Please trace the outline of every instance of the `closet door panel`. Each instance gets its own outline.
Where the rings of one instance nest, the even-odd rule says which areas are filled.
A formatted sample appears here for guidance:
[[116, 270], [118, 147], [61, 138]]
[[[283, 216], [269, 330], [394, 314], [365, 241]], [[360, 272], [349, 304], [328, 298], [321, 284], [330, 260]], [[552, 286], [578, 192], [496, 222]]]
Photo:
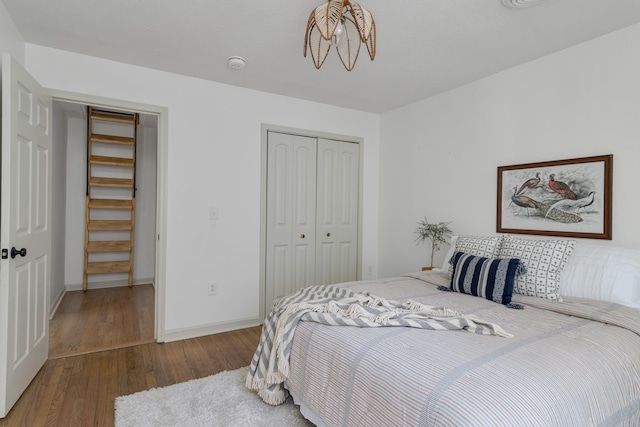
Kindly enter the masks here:
[[293, 204], [292, 208], [294, 221], [294, 228], [292, 237], [295, 250], [293, 254], [294, 278], [294, 288], [292, 292], [304, 287], [315, 284], [315, 251], [316, 247], [315, 238], [316, 210], [316, 185], [315, 181], [316, 169], [316, 138], [294, 136], [294, 180], [293, 185], [294, 189]]
[[338, 173], [339, 169], [339, 142], [325, 139], [319, 139], [317, 149], [317, 225], [316, 230], [317, 248], [316, 267], [318, 284], [336, 284], [339, 276], [335, 269], [338, 258], [336, 247], [336, 222], [337, 218], [336, 205], [338, 201], [336, 194], [340, 177]]
[[339, 200], [338, 204], [340, 213], [338, 227], [338, 233], [340, 245], [340, 274], [339, 281], [352, 281], [357, 280], [358, 229], [359, 183], [359, 145], [354, 143], [340, 142], [340, 177], [338, 194]]
[[273, 245], [270, 262], [271, 283], [273, 284], [271, 298], [271, 306], [275, 298], [285, 295], [293, 289], [293, 282], [291, 272], [291, 258], [289, 245]]
[[317, 255], [316, 269], [319, 273], [319, 283], [324, 284], [338, 283], [357, 279], [357, 255], [359, 167], [359, 144], [323, 139], [318, 139], [318, 150], [317, 199], [318, 206], [317, 231]]
[[268, 132], [267, 153], [267, 202], [266, 217], [267, 229], [266, 250], [265, 307], [268, 311], [275, 300], [301, 288], [315, 283], [315, 224], [316, 220], [315, 209], [316, 139], [273, 132]]
[[334, 245], [329, 242], [325, 242], [318, 245], [316, 261], [316, 275], [318, 284], [329, 284], [336, 283], [333, 265], [334, 255]]

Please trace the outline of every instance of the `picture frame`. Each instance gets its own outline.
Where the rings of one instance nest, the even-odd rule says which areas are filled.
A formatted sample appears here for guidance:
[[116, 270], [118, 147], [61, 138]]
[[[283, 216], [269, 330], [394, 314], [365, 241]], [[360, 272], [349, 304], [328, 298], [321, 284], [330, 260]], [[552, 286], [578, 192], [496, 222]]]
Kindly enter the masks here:
[[497, 233], [529, 234], [581, 238], [612, 239], [612, 180], [613, 154], [606, 155], [551, 161], [497, 167]]

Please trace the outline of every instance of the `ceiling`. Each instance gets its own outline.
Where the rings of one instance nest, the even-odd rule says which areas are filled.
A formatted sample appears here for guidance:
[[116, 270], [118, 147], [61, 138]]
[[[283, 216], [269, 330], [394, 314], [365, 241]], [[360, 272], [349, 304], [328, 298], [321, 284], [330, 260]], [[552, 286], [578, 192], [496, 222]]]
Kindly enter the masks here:
[[[537, 4], [527, 8], [507, 8], [498, 0], [359, 0], [373, 15], [376, 22], [378, 43], [376, 59], [372, 62], [363, 49], [353, 72], [346, 72], [333, 50], [321, 69], [316, 71], [310, 57], [303, 58], [304, 33], [309, 14], [322, 0], [35, 0], [2, 0], [26, 42], [253, 89], [375, 113], [382, 113], [633, 24], [640, 22], [640, 0], [510, 0], [517, 4]], [[237, 55], [246, 58], [246, 68], [239, 70], [227, 67], [227, 57]]]

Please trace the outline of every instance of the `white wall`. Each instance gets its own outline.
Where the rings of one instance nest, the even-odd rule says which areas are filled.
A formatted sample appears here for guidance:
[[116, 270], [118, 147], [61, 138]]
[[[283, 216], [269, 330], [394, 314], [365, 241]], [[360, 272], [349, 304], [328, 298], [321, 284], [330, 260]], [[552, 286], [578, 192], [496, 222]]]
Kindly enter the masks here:
[[[593, 240], [589, 242], [640, 248], [640, 228], [637, 221], [640, 205], [637, 188], [640, 178], [640, 57], [640, 28], [639, 24], [565, 50], [385, 114], [381, 117], [380, 274], [386, 276], [417, 270], [426, 263], [427, 249], [414, 245], [416, 222], [426, 216], [432, 221], [454, 221], [450, 226], [457, 234], [496, 234], [497, 166], [608, 154], [613, 154], [613, 241]], [[446, 252], [446, 247], [435, 256], [441, 262]]]
[[86, 191], [86, 146], [87, 130], [86, 119], [78, 117], [69, 117], [67, 121], [67, 157], [66, 182], [66, 228], [65, 239], [66, 243], [65, 262], [65, 283], [70, 290], [82, 288], [84, 255], [85, 209], [86, 201], [84, 196]]
[[65, 243], [66, 221], [66, 180], [67, 158], [67, 118], [65, 113], [58, 103], [53, 103], [53, 119], [52, 180], [52, 202], [51, 255], [50, 308], [54, 309], [65, 291], [65, 253], [66, 247]]
[[15, 25], [3, 3], [0, 0], [0, 53], [5, 52], [11, 54], [20, 64], [24, 64], [25, 56], [25, 41]]
[[[166, 331], [258, 318], [259, 274], [261, 123], [364, 137], [363, 266], [373, 266], [373, 274], [377, 274], [377, 260], [379, 116], [148, 69], [34, 45], [26, 44], [26, 67], [44, 87], [168, 107], [168, 186], [166, 292]], [[218, 296], [207, 297], [206, 283], [218, 281]], [[208, 221], [209, 206], [220, 207], [220, 221]]]
[[157, 153], [157, 127], [138, 127], [136, 167], [136, 186], [137, 190], [136, 195], [134, 263], [134, 282], [139, 283], [154, 283], [155, 275], [156, 211], [156, 193], [157, 185], [156, 181], [157, 169], [156, 165]]

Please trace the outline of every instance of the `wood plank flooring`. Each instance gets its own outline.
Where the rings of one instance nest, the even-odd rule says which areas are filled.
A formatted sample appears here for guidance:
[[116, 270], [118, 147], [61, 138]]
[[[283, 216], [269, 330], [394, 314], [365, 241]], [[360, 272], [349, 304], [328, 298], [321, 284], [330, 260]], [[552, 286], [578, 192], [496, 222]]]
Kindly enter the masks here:
[[67, 292], [61, 302], [50, 324], [49, 358], [63, 357], [154, 342], [154, 316], [155, 302], [154, 289], [151, 283], [132, 287], [119, 287]]
[[[149, 343], [102, 351], [95, 351], [80, 355], [64, 356], [49, 359], [5, 419], [0, 419], [0, 427], [81, 426], [114, 426], [114, 399], [118, 396], [125, 395], [156, 387], [162, 387], [212, 375], [225, 370], [232, 370], [248, 365], [259, 342], [261, 327], [255, 327], [241, 330], [163, 344]], [[75, 344], [66, 349], [76, 351], [81, 347]]]

